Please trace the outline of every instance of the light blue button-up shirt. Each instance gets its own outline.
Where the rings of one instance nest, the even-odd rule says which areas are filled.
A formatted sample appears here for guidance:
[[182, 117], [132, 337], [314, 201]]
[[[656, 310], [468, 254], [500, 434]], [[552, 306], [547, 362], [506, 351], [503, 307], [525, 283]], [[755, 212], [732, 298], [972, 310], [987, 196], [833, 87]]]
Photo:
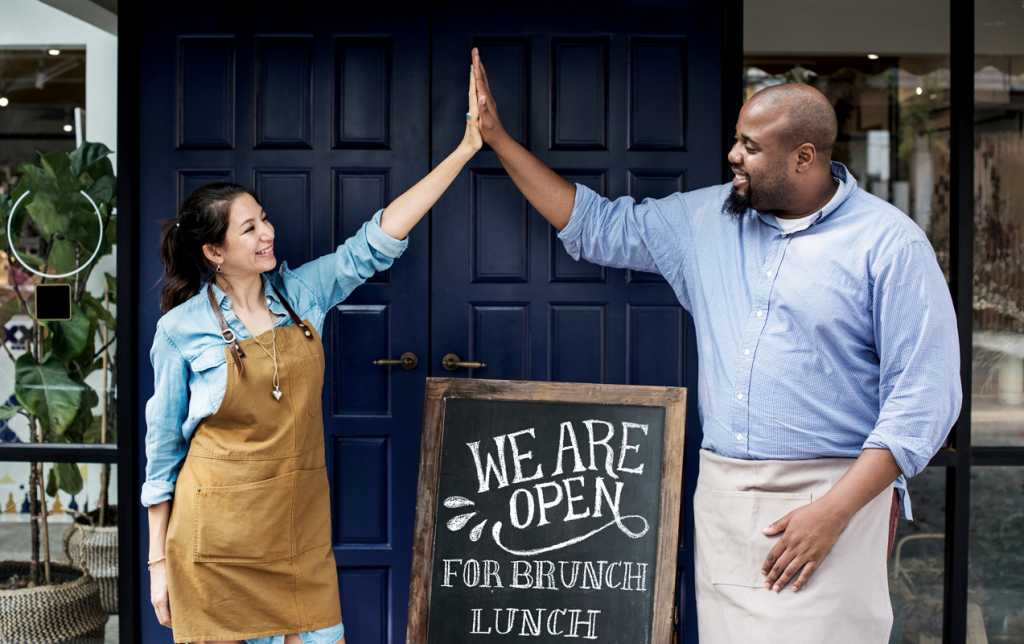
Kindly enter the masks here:
[[[578, 183], [571, 220], [559, 236], [571, 256], [599, 264], [663, 274], [681, 304], [694, 318], [699, 353], [698, 408], [704, 432], [702, 447], [727, 458], [794, 460], [834, 457], [857, 458], [865, 448], [889, 449], [906, 477], [919, 474], [942, 444], [960, 411], [959, 346], [951, 297], [929, 241], [917, 225], [896, 208], [861, 189], [843, 164], [832, 162], [833, 177], [844, 182], [839, 197], [787, 233], [773, 215], [751, 211], [737, 219], [721, 211], [732, 184], [636, 202], [628, 196], [611, 202]], [[897, 481], [904, 518], [913, 518], [903, 476]]]
[[[187, 454], [190, 439], [199, 422], [219, 409], [226, 388], [227, 370], [224, 341], [206, 293], [205, 283], [199, 293], [167, 313], [158, 321], [151, 354], [154, 371], [154, 392], [146, 406], [146, 480], [142, 488], [141, 501], [147, 507], [172, 498], [178, 474]], [[352, 237], [331, 254], [309, 262], [293, 270], [282, 264], [279, 271], [262, 277], [270, 309], [277, 317], [276, 326], [288, 326], [294, 324], [271, 286], [276, 287], [301, 319], [307, 320], [321, 333], [327, 313], [374, 273], [387, 269], [406, 248], [409, 241], [392, 239], [380, 227], [381, 210]], [[214, 294], [232, 331], [240, 340], [252, 337], [232, 311], [230, 298], [215, 285]]]

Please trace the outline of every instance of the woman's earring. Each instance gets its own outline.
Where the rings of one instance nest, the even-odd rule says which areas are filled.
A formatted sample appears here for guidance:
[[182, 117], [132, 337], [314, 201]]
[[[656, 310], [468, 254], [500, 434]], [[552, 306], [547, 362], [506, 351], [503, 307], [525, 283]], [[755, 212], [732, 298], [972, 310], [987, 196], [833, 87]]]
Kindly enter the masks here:
[[221, 266], [219, 263], [216, 268], [216, 272], [219, 273], [221, 273]]

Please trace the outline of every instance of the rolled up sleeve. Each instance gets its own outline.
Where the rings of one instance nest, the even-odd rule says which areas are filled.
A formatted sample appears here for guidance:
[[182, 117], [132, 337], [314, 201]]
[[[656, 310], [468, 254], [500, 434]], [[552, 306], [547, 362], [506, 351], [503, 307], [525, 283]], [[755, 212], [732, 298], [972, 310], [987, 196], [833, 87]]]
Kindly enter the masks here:
[[631, 269], [662, 274], [646, 241], [648, 230], [643, 220], [645, 212], [659, 208], [657, 201], [648, 199], [638, 206], [632, 197], [621, 197], [613, 202], [581, 184], [576, 184], [576, 194], [573, 211], [568, 224], [558, 235], [569, 255], [576, 260], [583, 259], [599, 265]]
[[880, 413], [876, 425], [862, 447], [889, 450], [905, 476], [911, 477], [921, 472], [941, 446], [960, 412], [962, 401], [960, 378], [959, 347], [955, 315], [947, 286], [929, 244], [917, 241], [898, 251], [876, 277], [874, 287], [874, 320], [877, 351], [880, 363], [879, 390]]
[[325, 311], [345, 300], [353, 290], [376, 273], [390, 268], [393, 263], [407, 248], [409, 239], [397, 240], [391, 237], [380, 228], [380, 220], [385, 209], [381, 209], [352, 236], [339, 246], [335, 252], [302, 265], [293, 271], [294, 275], [313, 289], [323, 300], [320, 304]]
[[188, 443], [183, 436], [182, 427], [188, 413], [188, 382], [189, 372], [187, 363], [159, 323], [150, 356], [154, 371], [154, 394], [146, 404], [146, 416], [147, 428], [145, 442], [147, 459], [146, 470], [146, 480], [142, 487], [141, 502], [147, 507], [169, 500], [173, 497], [176, 480], [188, 451]]

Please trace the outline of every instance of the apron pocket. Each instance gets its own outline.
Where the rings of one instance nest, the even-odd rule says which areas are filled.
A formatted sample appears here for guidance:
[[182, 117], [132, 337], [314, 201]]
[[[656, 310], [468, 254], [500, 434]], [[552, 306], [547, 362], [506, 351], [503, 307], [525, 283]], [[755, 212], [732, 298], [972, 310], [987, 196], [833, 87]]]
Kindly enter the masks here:
[[322, 396], [324, 369], [322, 362], [319, 355], [313, 355], [302, 358], [302, 363], [308, 389], [308, 412], [311, 417], [317, 417], [320, 413], [322, 405]]
[[293, 532], [294, 554], [296, 555], [321, 546], [330, 545], [332, 536], [330, 492], [326, 467], [315, 470], [296, 471]]
[[762, 529], [799, 507], [809, 504], [812, 500], [811, 493], [777, 493], [754, 491], [733, 491], [711, 490], [716, 509], [697, 519], [705, 523], [705, 529], [714, 550], [701, 556], [707, 560], [712, 584], [763, 588], [765, 577], [760, 574], [761, 566], [780, 535], [769, 537], [762, 534]]
[[249, 563], [263, 563], [291, 557], [292, 507], [297, 471], [267, 480], [228, 487], [198, 487], [195, 493], [195, 527], [194, 562]]

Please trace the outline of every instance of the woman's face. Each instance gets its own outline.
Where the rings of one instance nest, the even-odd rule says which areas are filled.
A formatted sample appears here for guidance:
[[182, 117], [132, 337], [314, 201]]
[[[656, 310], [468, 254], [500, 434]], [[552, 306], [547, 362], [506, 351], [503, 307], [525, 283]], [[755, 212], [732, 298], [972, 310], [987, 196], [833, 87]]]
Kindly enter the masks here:
[[250, 194], [243, 194], [233, 201], [230, 210], [228, 227], [223, 244], [215, 250], [220, 257], [211, 258], [221, 265], [221, 276], [249, 276], [272, 270], [276, 267], [276, 260], [273, 249], [275, 233], [267, 215], [262, 208]]

